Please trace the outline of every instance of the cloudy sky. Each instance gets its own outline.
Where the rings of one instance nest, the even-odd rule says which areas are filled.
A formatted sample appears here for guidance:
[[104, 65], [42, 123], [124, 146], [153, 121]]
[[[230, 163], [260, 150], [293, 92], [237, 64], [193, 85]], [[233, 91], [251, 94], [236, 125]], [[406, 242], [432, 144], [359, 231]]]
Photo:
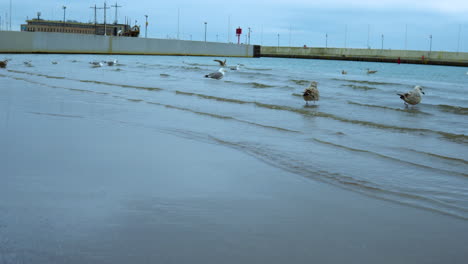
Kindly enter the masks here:
[[[275, 0], [263, 1], [231, 0], [227, 1], [217, 0], [201, 0], [197, 1], [181, 0], [162, 1], [148, 0], [112, 0], [107, 2], [108, 7], [117, 4], [122, 7], [117, 9], [119, 24], [127, 20], [142, 26], [142, 37], [145, 33], [145, 15], [148, 15], [148, 38], [174, 38], [198, 40], [204, 39], [206, 21], [207, 41], [236, 42], [235, 29], [240, 26], [245, 34], [251, 29], [251, 43], [274, 46], [279, 45], [283, 46], [338, 47], [388, 49], [437, 50], [468, 52], [468, 0]], [[43, 19], [63, 20], [63, 6], [66, 6], [66, 19], [85, 22], [94, 21], [94, 11], [91, 6], [103, 7], [105, 1], [73, 0], [12, 0], [12, 30], [19, 30], [22, 23], [28, 18], [36, 17], [37, 12], [41, 11]], [[5, 22], [9, 20], [9, 10], [10, 0], [0, 0], [1, 29], [7, 28]], [[116, 9], [111, 7], [107, 12], [107, 22], [114, 22]], [[98, 21], [103, 22], [104, 10], [98, 10]], [[246, 42], [247, 38], [243, 35], [240, 42]]]

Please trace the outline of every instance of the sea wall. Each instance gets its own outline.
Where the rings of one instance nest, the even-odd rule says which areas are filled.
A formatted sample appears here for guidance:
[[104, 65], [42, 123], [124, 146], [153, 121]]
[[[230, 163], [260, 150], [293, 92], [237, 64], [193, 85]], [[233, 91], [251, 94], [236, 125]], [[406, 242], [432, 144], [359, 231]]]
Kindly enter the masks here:
[[396, 63], [400, 57], [400, 63], [427, 64], [461, 66], [468, 66], [468, 53], [464, 52], [421, 51], [413, 50], [400, 50], [378, 49], [362, 49], [340, 48], [318, 48], [262, 46], [260, 52], [262, 57], [280, 57], [299, 58], [322, 59], [343, 60], [364, 61], [387, 62]]
[[182, 55], [205, 56], [244, 57], [253, 57], [253, 45], [242, 45], [213, 42], [160, 39], [121, 37], [79, 34], [61, 33], [37, 32], [0, 31], [0, 53], [64, 53], [87, 54], [122, 54], [145, 55]]

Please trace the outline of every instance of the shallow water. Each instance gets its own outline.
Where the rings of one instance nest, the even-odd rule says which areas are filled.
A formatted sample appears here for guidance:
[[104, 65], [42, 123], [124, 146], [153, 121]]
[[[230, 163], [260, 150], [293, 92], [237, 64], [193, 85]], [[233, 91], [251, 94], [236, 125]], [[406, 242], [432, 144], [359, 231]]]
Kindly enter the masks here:
[[[139, 126], [154, 127], [182, 137], [228, 146], [250, 154], [272, 165], [309, 179], [325, 182], [367, 195], [468, 219], [468, 105], [466, 68], [419, 65], [406, 65], [360, 62], [264, 58], [257, 59], [239, 58], [226, 58], [229, 65], [244, 64], [239, 71], [228, 71], [222, 80], [204, 79], [204, 75], [219, 69], [212, 57], [122, 56], [74, 55], [6, 55], [12, 59], [7, 69], [0, 69], [0, 79], [4, 85], [0, 86], [0, 99], [5, 107], [21, 101], [24, 111], [33, 115], [113, 121]], [[125, 109], [134, 109], [149, 113], [154, 109], [163, 108], [193, 115], [193, 121], [180, 123], [175, 120], [153, 120], [143, 116], [130, 118], [125, 113], [94, 111], [93, 104], [108, 104]], [[63, 102], [59, 108], [52, 109], [43, 101], [43, 111], [29, 111], [26, 102], [32, 98], [11, 98], [9, 90], [24, 86]], [[407, 108], [395, 93], [409, 91], [414, 85], [422, 85], [426, 94], [419, 105]], [[319, 102], [306, 106], [300, 94], [311, 80], [317, 81], [321, 97]], [[91, 67], [89, 61], [108, 60], [118, 58], [117, 66]], [[89, 104], [88, 110], [76, 107], [77, 102]], [[366, 75], [367, 68], [378, 70], [377, 74]], [[8, 120], [8, 111], [2, 111], [3, 119]], [[31, 60], [33, 67], [24, 65], [25, 60]], [[345, 70], [349, 73], [343, 76], [340, 70]], [[7, 120], [0, 127], [9, 126]]]

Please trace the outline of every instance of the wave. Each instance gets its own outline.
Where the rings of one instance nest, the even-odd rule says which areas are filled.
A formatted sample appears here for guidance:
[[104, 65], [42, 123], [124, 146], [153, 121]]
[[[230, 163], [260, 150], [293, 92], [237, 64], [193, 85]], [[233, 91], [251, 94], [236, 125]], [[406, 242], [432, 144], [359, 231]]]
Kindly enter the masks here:
[[437, 107], [440, 111], [447, 112], [459, 115], [468, 115], [468, 108], [464, 107], [455, 106], [447, 105], [437, 105]]
[[152, 104], [166, 107], [167, 108], [175, 109], [188, 112], [195, 114], [207, 116], [226, 120], [233, 120], [238, 122], [256, 126], [264, 128], [271, 129], [279, 131], [295, 133], [301, 133], [298, 131], [292, 130], [284, 128], [266, 125], [261, 124], [249, 121], [241, 120], [233, 117], [210, 113], [198, 111], [191, 109], [188, 108], [171, 105], [158, 103], [156, 102], [147, 102], [148, 104]]
[[242, 67], [248, 70], [259, 71], [271, 71], [274, 69], [268, 68], [256, 68], [246, 67]]
[[405, 113], [409, 112], [417, 114], [428, 115], [432, 115], [432, 114], [420, 111], [416, 109], [406, 109], [392, 108], [390, 107], [377, 105], [363, 104], [351, 101], [348, 101], [348, 104], [356, 105], [366, 107], [376, 108], [395, 111], [401, 112], [405, 112]]
[[312, 82], [309, 80], [302, 80], [290, 79], [292, 80], [288, 80], [298, 85], [303, 86], [308, 85]]
[[29, 113], [37, 115], [44, 115], [58, 117], [75, 118], [84, 118], [83, 116], [71, 115], [60, 114], [50, 113], [33, 112], [29, 112]]
[[353, 148], [338, 144], [321, 140], [320, 139], [312, 138], [313, 141], [323, 144], [343, 149], [354, 152], [359, 152], [368, 154], [381, 158], [389, 160], [400, 163], [404, 163], [405, 164], [435, 171], [439, 171], [445, 173], [467, 177], [468, 177], [468, 174], [456, 172], [456, 171], [445, 170], [425, 165], [396, 158], [375, 152], [367, 150]]
[[[365, 126], [380, 129], [384, 129], [407, 133], [405, 132], [414, 133], [428, 133], [437, 134], [448, 140], [459, 143], [468, 144], [468, 136], [463, 134], [457, 134], [441, 131], [419, 128], [401, 127], [390, 125], [361, 120], [351, 119], [324, 112], [312, 111], [302, 108], [294, 108], [289, 106], [268, 104], [254, 101], [246, 101], [235, 99], [226, 98], [186, 92], [176, 91], [176, 94], [190, 96], [195, 96], [206, 99], [239, 104], [252, 104], [258, 107], [275, 110], [286, 111], [292, 112], [307, 116], [326, 118], [346, 123]], [[122, 87], [148, 90], [153, 91], [159, 91], [164, 89], [153, 87], [146, 87], [122, 84], [113, 83], [90, 80], [74, 80], [87, 83], [93, 83], [102, 85], [117, 86]], [[25, 73], [32, 75], [38, 75], [33, 73]]]
[[368, 86], [364, 86], [349, 84], [347, 85], [342, 85], [340, 86], [347, 87], [351, 87], [353, 89], [358, 90], [362, 90], [366, 91], [371, 90], [376, 90], [377, 88]]
[[201, 94], [181, 92], [182, 91], [176, 91], [176, 93], [182, 95], [195, 96], [206, 99], [226, 102], [242, 104], [252, 104], [258, 107], [270, 109], [275, 110], [287, 111], [296, 113], [301, 114], [307, 116], [327, 118], [342, 122], [365, 126], [380, 129], [386, 129], [395, 131], [400, 132], [423, 133], [430, 133], [437, 134], [448, 140], [460, 143], [468, 144], [468, 136], [463, 134], [457, 134], [441, 131], [433, 130], [422, 128], [418, 128], [402, 127], [378, 123], [367, 121], [362, 120], [350, 119], [332, 114], [323, 112], [315, 111], [310, 111], [306, 109], [300, 108], [295, 108], [287, 106], [262, 103], [254, 101], [247, 101], [211, 96]]
[[[253, 156], [270, 165], [301, 176], [327, 183], [370, 196], [428, 210], [457, 217], [463, 219], [468, 219], [465, 208], [434, 198], [423, 193], [417, 193], [402, 189], [390, 189], [373, 182], [340, 173], [324, 170], [317, 167], [313, 162], [296, 159], [287, 153], [254, 143], [232, 142], [212, 136], [197, 135], [204, 141], [209, 140], [219, 144], [234, 148]], [[190, 137], [195, 135], [190, 134]]]
[[468, 165], [468, 161], [463, 159], [451, 157], [441, 155], [427, 152], [420, 151], [408, 148], [402, 148], [408, 151], [414, 152], [420, 154], [422, 154], [428, 156], [433, 157], [447, 161], [462, 163], [466, 165]]
[[250, 82], [246, 83], [240, 82], [230, 81], [226, 81], [224, 82], [238, 85], [246, 86], [250, 86], [254, 88], [271, 88], [276, 86], [264, 84], [256, 82]]
[[361, 84], [374, 85], [392, 85], [407, 86], [404, 84], [397, 83], [383, 82], [368, 81], [364, 80], [353, 80], [347, 79], [333, 78], [332, 80], [348, 82]]

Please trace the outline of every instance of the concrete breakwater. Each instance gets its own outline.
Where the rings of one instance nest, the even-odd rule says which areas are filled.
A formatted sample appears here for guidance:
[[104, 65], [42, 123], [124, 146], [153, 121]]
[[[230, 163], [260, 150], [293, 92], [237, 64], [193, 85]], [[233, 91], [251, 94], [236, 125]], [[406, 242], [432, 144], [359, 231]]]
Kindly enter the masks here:
[[0, 31], [0, 53], [35, 53], [80, 54], [118, 54], [141, 55], [167, 55], [190, 56], [254, 57], [273, 57], [319, 59], [365, 61], [397, 63], [425, 64], [459, 66], [468, 67], [468, 52], [452, 52], [405, 50], [373, 49], [329, 48], [285, 47], [250, 45], [240, 45], [228, 43], [163, 39], [140, 38], [79, 34], [44, 32], [34, 32]]
[[442, 65], [455, 66], [463, 66], [468, 67], [468, 53], [464, 52], [421, 51], [413, 50], [367, 49], [335, 48], [319, 48], [297, 47], [284, 47], [262, 46], [260, 52], [262, 57], [304, 58], [311, 59], [349, 60], [354, 61], [367, 61], [380, 62], [399, 63], [422, 64]]
[[213, 56], [236, 57], [253, 57], [253, 45], [241, 45], [213, 42], [161, 39], [105, 36], [96, 35], [42, 32], [30, 32], [0, 31], [0, 53], [47, 53], [80, 54], [118, 54], [141, 55], [169, 55], [192, 56]]

